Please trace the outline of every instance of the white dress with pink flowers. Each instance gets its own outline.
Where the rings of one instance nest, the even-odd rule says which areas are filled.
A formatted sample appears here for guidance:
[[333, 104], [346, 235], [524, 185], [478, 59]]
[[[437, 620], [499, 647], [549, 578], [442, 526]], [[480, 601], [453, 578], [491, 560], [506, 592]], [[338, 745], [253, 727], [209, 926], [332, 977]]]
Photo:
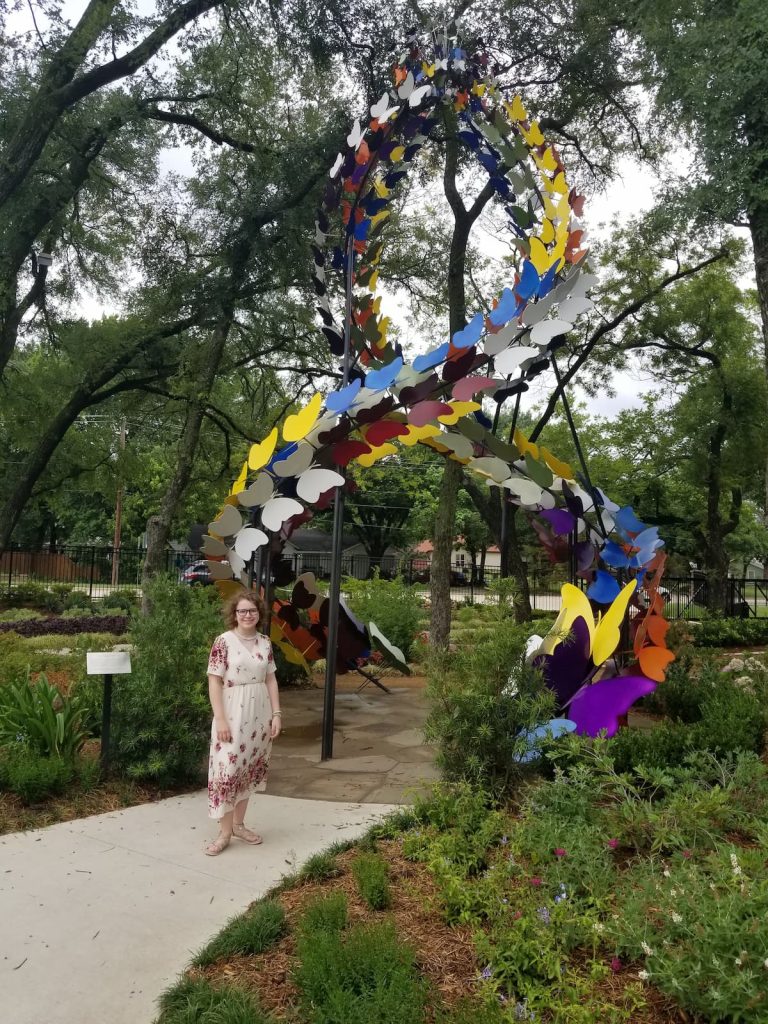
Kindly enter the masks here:
[[223, 704], [232, 739], [230, 743], [217, 740], [215, 721], [212, 725], [209, 764], [209, 817], [218, 819], [234, 809], [235, 805], [255, 792], [265, 790], [271, 749], [271, 704], [266, 684], [267, 676], [274, 673], [274, 663], [271, 644], [268, 638], [260, 634], [252, 652], [231, 630], [217, 637], [212, 646], [207, 672], [223, 678]]

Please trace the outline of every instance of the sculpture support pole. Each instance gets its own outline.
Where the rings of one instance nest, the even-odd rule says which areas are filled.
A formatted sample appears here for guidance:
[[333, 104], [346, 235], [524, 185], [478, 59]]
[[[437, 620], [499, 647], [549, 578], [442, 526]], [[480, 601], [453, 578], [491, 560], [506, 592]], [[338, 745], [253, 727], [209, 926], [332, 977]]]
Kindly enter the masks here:
[[[332, 759], [336, 678], [336, 654], [338, 635], [344, 512], [344, 487], [337, 487], [335, 492], [332, 543], [331, 572], [328, 597], [329, 603], [326, 667], [322, 727], [321, 760]], [[346, 249], [346, 282], [344, 336], [343, 377], [342, 388], [349, 384], [351, 337], [352, 299], [354, 257], [354, 220], [350, 214], [350, 226]]]

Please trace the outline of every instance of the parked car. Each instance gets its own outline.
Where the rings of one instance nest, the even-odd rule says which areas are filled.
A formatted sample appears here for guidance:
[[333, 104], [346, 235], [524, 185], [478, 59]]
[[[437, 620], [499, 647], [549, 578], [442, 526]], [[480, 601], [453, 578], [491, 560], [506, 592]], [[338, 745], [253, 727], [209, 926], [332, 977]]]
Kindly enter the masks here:
[[205, 560], [201, 560], [192, 563], [180, 572], [179, 578], [179, 582], [188, 585], [212, 585], [214, 581], [209, 568]]

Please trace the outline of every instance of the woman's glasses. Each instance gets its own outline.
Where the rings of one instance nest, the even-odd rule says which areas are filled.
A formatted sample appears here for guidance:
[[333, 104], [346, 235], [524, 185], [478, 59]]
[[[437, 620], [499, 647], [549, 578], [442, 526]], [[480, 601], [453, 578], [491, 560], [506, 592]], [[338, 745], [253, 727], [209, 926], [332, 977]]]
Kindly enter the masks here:
[[245, 608], [241, 609], [236, 609], [236, 613], [240, 615], [258, 615], [258, 609], [249, 608]]

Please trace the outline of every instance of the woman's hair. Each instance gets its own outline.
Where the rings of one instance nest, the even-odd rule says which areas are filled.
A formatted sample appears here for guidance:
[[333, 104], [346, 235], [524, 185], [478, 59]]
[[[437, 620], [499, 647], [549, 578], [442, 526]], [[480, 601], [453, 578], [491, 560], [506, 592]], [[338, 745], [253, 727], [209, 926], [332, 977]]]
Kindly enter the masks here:
[[266, 626], [266, 608], [263, 600], [255, 591], [242, 587], [233, 593], [224, 603], [222, 611], [226, 623], [229, 629], [235, 629], [238, 620], [235, 610], [242, 600], [246, 600], [258, 609], [259, 615], [257, 627], [257, 631], [263, 632]]

